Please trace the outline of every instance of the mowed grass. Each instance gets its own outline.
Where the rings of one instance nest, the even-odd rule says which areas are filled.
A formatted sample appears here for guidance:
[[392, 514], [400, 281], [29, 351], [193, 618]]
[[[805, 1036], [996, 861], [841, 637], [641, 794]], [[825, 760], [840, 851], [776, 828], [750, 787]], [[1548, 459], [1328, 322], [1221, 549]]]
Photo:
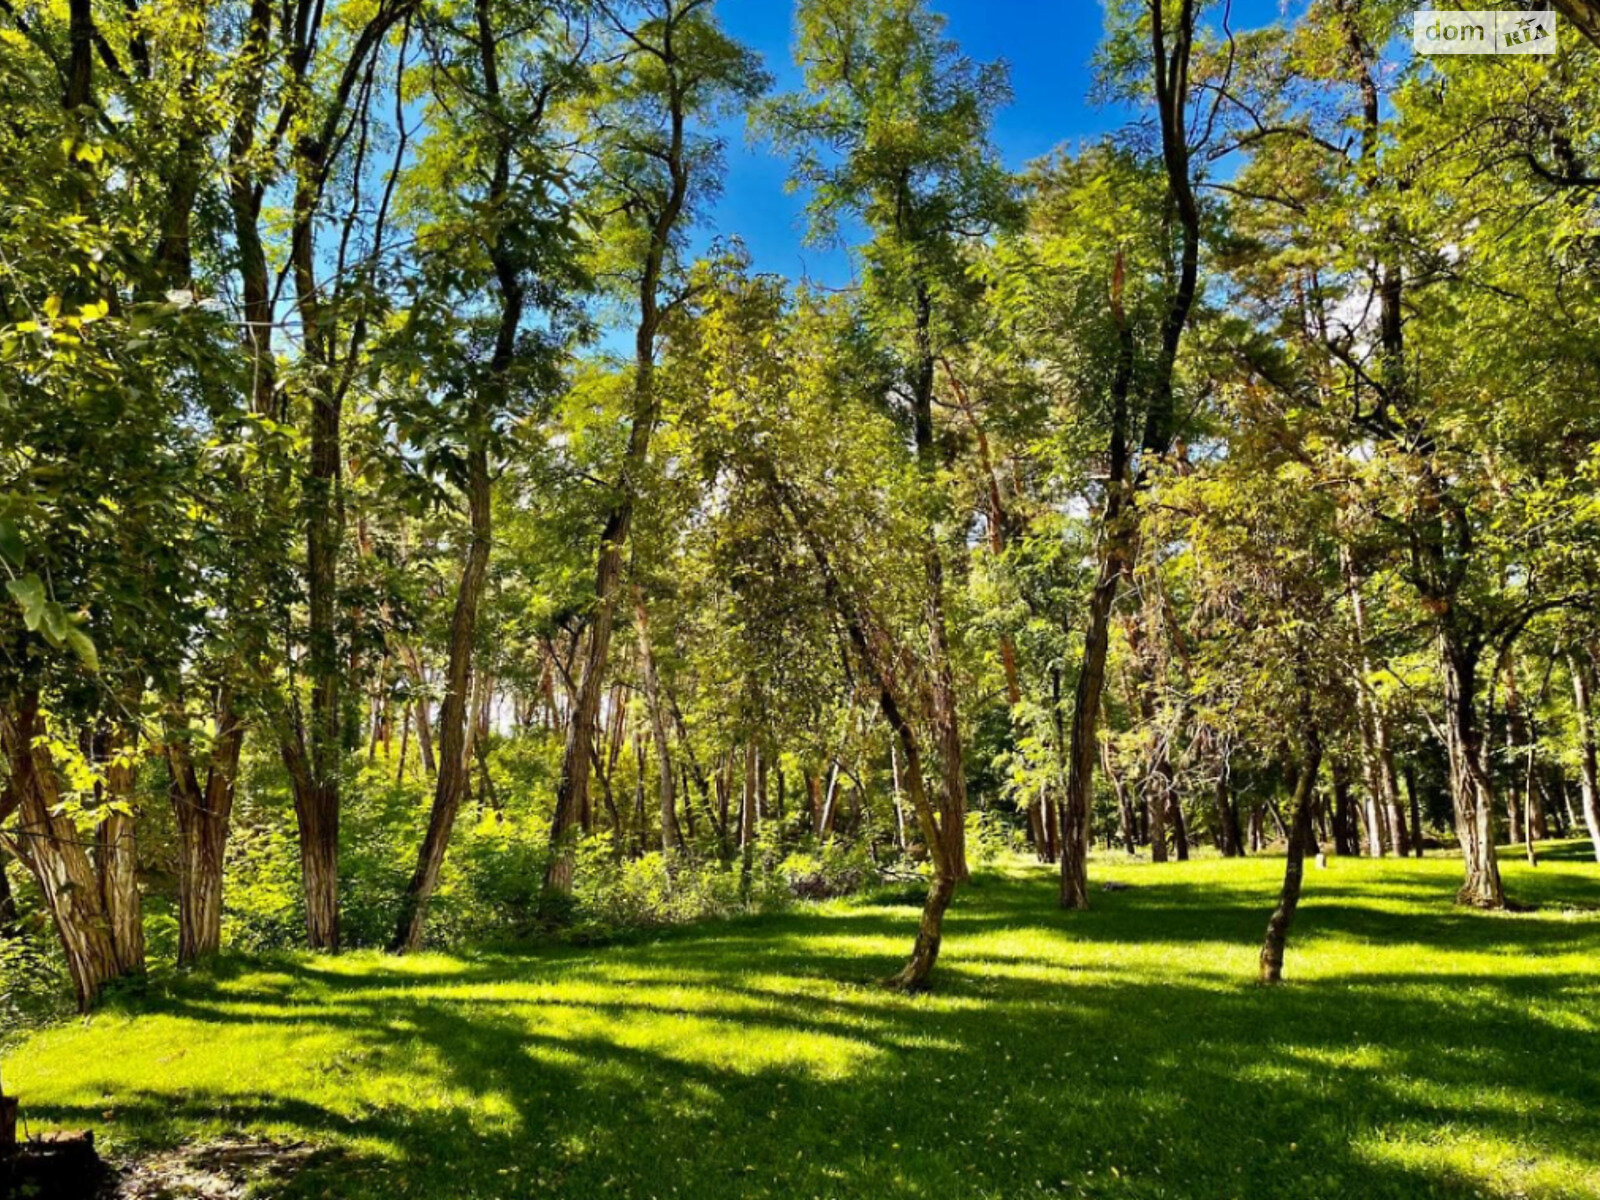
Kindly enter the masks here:
[[172, 979], [87, 1021], [39, 1033], [9, 1051], [3, 1076], [39, 1127], [90, 1127], [114, 1155], [232, 1132], [323, 1143], [331, 1152], [267, 1194], [300, 1197], [801, 1197], [1253, 1197], [1600, 1197], [1600, 870], [1570, 843], [1533, 870], [1505, 855], [1509, 891], [1534, 911], [1486, 915], [1453, 908], [1457, 861], [1338, 861], [1310, 871], [1282, 989], [1254, 985], [1256, 948], [1283, 869], [1277, 858], [1162, 865], [1098, 859], [1093, 912], [1058, 912], [1050, 870], [1019, 862], [980, 875], [952, 909], [934, 995], [899, 998], [873, 985], [899, 963], [915, 930], [914, 906], [846, 903], [675, 931], [655, 939], [601, 948], [389, 958], [374, 954], [221, 963], [213, 972]]

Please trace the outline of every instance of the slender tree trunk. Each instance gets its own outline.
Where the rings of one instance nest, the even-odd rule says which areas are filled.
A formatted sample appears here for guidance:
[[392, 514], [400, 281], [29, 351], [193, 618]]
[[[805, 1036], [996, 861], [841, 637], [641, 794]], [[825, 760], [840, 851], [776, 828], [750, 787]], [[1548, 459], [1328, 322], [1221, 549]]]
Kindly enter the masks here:
[[340, 718], [343, 666], [339, 657], [336, 618], [339, 583], [339, 559], [344, 538], [342, 403], [332, 379], [330, 330], [325, 330], [315, 264], [314, 232], [327, 148], [309, 135], [298, 144], [302, 162], [295, 197], [291, 257], [306, 356], [318, 381], [312, 386], [308, 471], [303, 480], [302, 495], [306, 549], [306, 666], [310, 695], [309, 721], [301, 717], [299, 697], [291, 697], [280, 749], [290, 776], [298, 827], [307, 939], [312, 950], [337, 951], [340, 941], [338, 887], [341, 739]]
[[659, 813], [662, 852], [669, 855], [680, 849], [683, 841], [676, 814], [675, 775], [671, 758], [668, 730], [655, 659], [651, 643], [649, 619], [642, 592], [636, 584], [633, 590], [634, 607], [644, 688], [657, 751], [659, 782]]
[[1567, 656], [1574, 687], [1574, 709], [1578, 723], [1580, 779], [1583, 815], [1596, 859], [1600, 862], [1600, 780], [1597, 776], [1597, 750], [1593, 716], [1594, 676], [1593, 663], [1584, 652], [1569, 650]]
[[1075, 692], [1067, 761], [1067, 781], [1061, 810], [1060, 879], [1059, 904], [1066, 910], [1089, 908], [1087, 867], [1094, 768], [1098, 750], [1097, 718], [1100, 711], [1109, 649], [1110, 620], [1120, 581], [1132, 562], [1132, 532], [1128, 527], [1134, 518], [1127, 480], [1127, 453], [1120, 428], [1113, 432], [1111, 473], [1102, 525], [1104, 530], [1103, 551], [1084, 629], [1085, 640]]
[[[1135, 339], [1124, 309], [1124, 260], [1118, 254], [1109, 299], [1118, 334], [1117, 358], [1112, 380], [1111, 430], [1106, 506], [1102, 522], [1102, 554], [1084, 633], [1085, 643], [1077, 685], [1064, 816], [1060, 902], [1065, 909], [1088, 907], [1086, 862], [1095, 760], [1096, 721], [1103, 690], [1110, 616], [1120, 578], [1136, 559], [1137, 529], [1136, 490], [1127, 438], [1135, 359]], [[1198, 288], [1199, 210], [1193, 191], [1188, 133], [1189, 71], [1194, 29], [1193, 4], [1182, 0], [1174, 24], [1160, 2], [1151, 9], [1150, 45], [1167, 191], [1182, 236], [1178, 272], [1163, 312], [1160, 351], [1153, 373], [1140, 443], [1145, 456], [1163, 456], [1170, 449], [1176, 423], [1173, 386], [1177, 357]], [[1152, 847], [1166, 851], [1159, 829], [1152, 828]]]
[[1213, 801], [1218, 828], [1220, 849], [1225, 858], [1240, 857], [1243, 852], [1237, 812], [1232, 796], [1231, 783], [1231, 771], [1228, 758], [1225, 754], [1220, 757], [1217, 776], [1214, 786]]
[[1423, 857], [1424, 845], [1424, 835], [1417, 775], [1415, 765], [1408, 761], [1405, 766], [1404, 776], [1411, 815], [1411, 844], [1414, 857], [1419, 858]]
[[1180, 793], [1169, 774], [1166, 790], [1170, 825], [1173, 831], [1174, 852], [1178, 861], [1184, 862], [1189, 860], [1189, 840], [1186, 820], [1183, 812]]
[[[648, 461], [650, 444], [659, 413], [655, 378], [657, 339], [661, 316], [661, 290], [667, 259], [689, 195], [693, 151], [686, 139], [688, 89], [680, 76], [681, 66], [668, 49], [660, 55], [662, 66], [671, 83], [666, 108], [671, 137], [658, 156], [668, 171], [670, 185], [659, 210], [652, 213], [639, 282], [631, 423], [623, 467], [602, 532], [596, 568], [595, 609], [591, 635], [578, 684], [577, 702], [568, 729], [551, 832], [552, 857], [545, 879], [545, 889], [560, 894], [571, 893], [574, 832], [588, 803], [589, 767], [588, 747], [598, 714], [621, 580], [623, 555], [629, 535], [637, 487]], [[692, 12], [692, 6], [673, 11], [671, 7], [659, 33], [670, 49], [673, 28]]]
[[[413, 704], [414, 722], [416, 728], [420, 759], [425, 774], [430, 777], [437, 776], [437, 761], [434, 748], [433, 733], [428, 700], [425, 695], [419, 695]], [[422, 681], [419, 674], [419, 686]]]
[[1301, 707], [1303, 750], [1295, 791], [1295, 811], [1288, 839], [1285, 873], [1278, 903], [1269, 920], [1260, 958], [1260, 978], [1262, 983], [1275, 984], [1281, 982], [1287, 935], [1298, 905], [1303, 881], [1305, 853], [1310, 839], [1315, 787], [1322, 756], [1320, 733], [1312, 717], [1309, 693], [1303, 690]]
[[456, 818], [468, 791], [470, 699], [478, 614], [486, 583], [492, 540], [492, 514], [487, 450], [480, 436], [467, 452], [470, 531], [454, 608], [446, 672], [446, 690], [440, 714], [442, 745], [429, 823], [412, 876], [402, 897], [396, 928], [389, 949], [396, 953], [414, 952], [422, 947], [428, 904], [437, 887]]

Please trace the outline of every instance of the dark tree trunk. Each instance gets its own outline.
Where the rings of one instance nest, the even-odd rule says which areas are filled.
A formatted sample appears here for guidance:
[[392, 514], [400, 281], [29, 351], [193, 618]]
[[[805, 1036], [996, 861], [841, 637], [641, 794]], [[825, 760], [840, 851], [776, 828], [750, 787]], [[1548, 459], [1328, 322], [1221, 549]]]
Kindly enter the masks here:
[[1483, 739], [1476, 708], [1478, 653], [1446, 632], [1440, 634], [1440, 649], [1445, 682], [1445, 714], [1456, 830], [1463, 858], [1465, 879], [1456, 899], [1460, 904], [1489, 909], [1505, 908], [1505, 897], [1497, 860], [1492, 790], [1483, 757]]
[[1335, 853], [1341, 856], [1355, 856], [1359, 854], [1359, 841], [1355, 810], [1352, 801], [1349, 774], [1343, 763], [1335, 756], [1331, 770], [1334, 801], [1333, 838]]
[[1182, 806], [1180, 794], [1170, 779], [1166, 791], [1168, 799], [1170, 824], [1172, 829], [1175, 855], [1178, 861], [1184, 862], [1189, 860], [1189, 843], [1187, 825]]
[[1244, 854], [1237, 810], [1232, 793], [1231, 782], [1231, 768], [1226, 754], [1220, 758], [1217, 778], [1214, 785], [1213, 801], [1218, 829], [1219, 848], [1225, 857], [1239, 857]]
[[1424, 836], [1417, 776], [1415, 765], [1408, 761], [1405, 766], [1404, 775], [1411, 816], [1411, 844], [1414, 857], [1423, 858], [1423, 847]]
[[1320, 733], [1312, 717], [1309, 693], [1302, 690], [1301, 712], [1303, 748], [1294, 794], [1295, 810], [1287, 843], [1285, 873], [1278, 904], [1269, 920], [1260, 958], [1260, 981], [1271, 985], [1281, 982], [1287, 935], [1298, 905], [1303, 881], [1305, 853], [1311, 840], [1312, 818], [1316, 779], [1320, 768], [1322, 753]]

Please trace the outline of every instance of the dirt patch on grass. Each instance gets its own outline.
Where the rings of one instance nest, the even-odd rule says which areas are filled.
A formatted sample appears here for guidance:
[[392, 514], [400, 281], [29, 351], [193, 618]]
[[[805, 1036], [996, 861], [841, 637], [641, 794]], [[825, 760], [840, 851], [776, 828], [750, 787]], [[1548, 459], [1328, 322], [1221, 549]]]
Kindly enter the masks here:
[[327, 1160], [331, 1152], [303, 1142], [281, 1143], [244, 1137], [233, 1137], [147, 1156], [122, 1168], [106, 1200], [238, 1200], [248, 1194], [270, 1193], [274, 1185], [283, 1185], [315, 1161]]

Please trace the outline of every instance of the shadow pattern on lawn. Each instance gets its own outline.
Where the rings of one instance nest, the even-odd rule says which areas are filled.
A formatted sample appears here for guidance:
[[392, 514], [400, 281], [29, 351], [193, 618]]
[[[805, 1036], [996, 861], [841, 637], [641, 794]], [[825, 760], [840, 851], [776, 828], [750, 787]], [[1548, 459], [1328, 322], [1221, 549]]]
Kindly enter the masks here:
[[[244, 1025], [287, 1040], [308, 1029], [338, 1032], [342, 1051], [322, 1069], [381, 1085], [332, 1102], [161, 1083], [125, 1087], [107, 1064], [106, 1103], [32, 1107], [34, 1120], [94, 1126], [108, 1107], [126, 1144], [158, 1146], [239, 1129], [338, 1145], [340, 1157], [304, 1171], [272, 1196], [311, 1197], [861, 1197], [1389, 1197], [1522, 1195], [1516, 1172], [1538, 1161], [1565, 1163], [1559, 1183], [1526, 1188], [1531, 1196], [1600, 1196], [1600, 995], [1594, 974], [1395, 971], [1327, 977], [1268, 991], [1205, 965], [1206, 947], [1230, 954], [1259, 940], [1267, 899], [1258, 888], [1189, 880], [1180, 868], [1096, 899], [1090, 913], [1060, 913], [1043, 870], [983, 878], [954, 908], [936, 996], [908, 1000], [870, 986], [894, 967], [913, 918], [909, 910], [875, 907], [789, 913], [670, 932], [647, 945], [481, 955], [447, 971], [368, 959], [359, 973], [312, 959], [218, 967], [133, 1004], [132, 1013], [181, 1019], [200, 1055], [215, 1032]], [[1348, 879], [1321, 893], [1314, 878], [1292, 942], [1290, 965], [1322, 944], [1358, 942], [1524, 958], [1585, 952], [1600, 967], [1600, 922], [1495, 918], [1435, 903], [1441, 876]], [[1597, 900], [1594, 875], [1554, 873], [1527, 886], [1537, 904]], [[422, 1064], [438, 1088], [431, 1099], [403, 1090]], [[1166, 942], [1198, 957], [1166, 969], [1157, 960]], [[1382, 903], [1414, 892], [1418, 908], [1396, 911]], [[1133, 944], [1146, 952], [1123, 966], [1114, 952]], [[1449, 1152], [1466, 1138], [1481, 1161]]]

